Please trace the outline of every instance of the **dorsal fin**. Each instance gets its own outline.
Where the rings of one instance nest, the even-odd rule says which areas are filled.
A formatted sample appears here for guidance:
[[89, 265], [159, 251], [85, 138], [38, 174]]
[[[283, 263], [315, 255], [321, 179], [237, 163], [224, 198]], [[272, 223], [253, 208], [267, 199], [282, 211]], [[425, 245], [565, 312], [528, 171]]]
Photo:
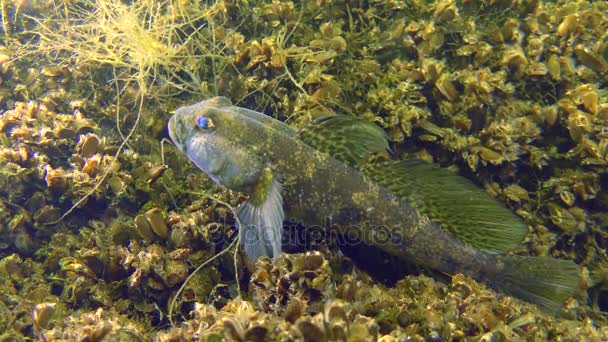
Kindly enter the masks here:
[[503, 252], [507, 251], [522, 241], [527, 232], [527, 225], [511, 211], [493, 198], [486, 192], [467, 179], [438, 166], [417, 160], [402, 160], [368, 164], [361, 170], [364, 174], [390, 192], [411, 204], [441, 228], [450, 232], [464, 243], [479, 249], [494, 252]]
[[344, 115], [329, 115], [318, 118], [298, 132], [298, 138], [306, 144], [320, 151], [324, 152], [341, 161], [351, 166], [356, 167], [362, 164], [369, 158], [371, 154], [386, 151], [389, 147], [386, 133], [383, 129], [371, 122], [360, 118]]

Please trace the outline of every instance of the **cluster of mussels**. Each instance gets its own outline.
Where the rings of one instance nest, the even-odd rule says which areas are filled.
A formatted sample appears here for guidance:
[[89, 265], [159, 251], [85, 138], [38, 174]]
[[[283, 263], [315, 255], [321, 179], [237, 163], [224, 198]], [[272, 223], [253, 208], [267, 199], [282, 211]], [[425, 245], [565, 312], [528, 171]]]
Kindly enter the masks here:
[[[80, 96], [91, 88], [75, 86], [99, 81], [68, 67], [27, 67], [34, 59], [14, 58], [15, 51], [0, 46], [0, 149], [0, 339], [30, 337], [61, 339], [101, 339], [106, 334], [117, 329], [122, 333], [143, 335], [153, 323], [163, 320], [164, 314], [157, 303], [165, 302], [178, 285], [184, 282], [193, 267], [212, 256], [235, 233], [230, 222], [224, 225], [227, 210], [189, 196], [186, 202], [193, 204], [181, 215], [168, 210], [181, 190], [174, 188], [169, 191], [164, 183], [158, 181], [166, 169], [157, 156], [139, 154], [129, 149], [117, 155], [121, 137], [117, 136], [114, 123], [109, 120], [117, 109], [100, 98], [85, 100]], [[223, 275], [213, 267], [195, 276], [183, 293], [184, 302], [205, 301]], [[118, 326], [117, 317], [136, 311], [140, 317]], [[192, 184], [205, 184], [204, 176], [196, 175], [185, 181], [184, 187], [193, 188]], [[76, 314], [77, 308], [85, 308], [83, 312]], [[86, 308], [100, 308], [90, 312]], [[124, 105], [120, 110], [129, 111]]]
[[[155, 167], [145, 158], [139, 159], [132, 151], [115, 159], [116, 147], [109, 145], [98, 126], [83, 115], [78, 107], [73, 108], [73, 114], [60, 114], [48, 108], [43, 102], [15, 102], [13, 109], [4, 111], [0, 114], [0, 255], [0, 310], [8, 320], [2, 323], [3, 337], [33, 334], [61, 339], [101, 338], [117, 327], [117, 316], [137, 311], [147, 324], [162, 320], [163, 314], [157, 303], [166, 301], [171, 292], [189, 276], [192, 267], [209, 258], [228, 241], [234, 230], [227, 218], [226, 210], [205, 202], [196, 202], [182, 215], [158, 207], [169, 207], [157, 198], [145, 194], [154, 192], [155, 183], [164, 167]], [[184, 291], [183, 302], [206, 301], [223, 276], [215, 267], [196, 275]], [[136, 319], [120, 326], [120, 334], [143, 334], [146, 328], [128, 328], [144, 324]], [[99, 310], [76, 315], [70, 311], [79, 307], [95, 307]], [[71, 215], [61, 217], [73, 204], [78, 204]], [[109, 314], [100, 308], [112, 308]], [[88, 196], [81, 204], [76, 201]]]
[[[127, 150], [115, 157], [121, 138], [113, 127], [134, 122], [133, 106], [141, 89], [125, 84], [119, 106], [113, 87], [107, 87], [110, 68], [68, 58], [57, 65], [31, 53], [16, 58], [15, 50], [0, 46], [0, 339], [42, 338], [62, 340], [145, 339], [172, 341], [184, 339], [235, 340], [300, 339], [319, 340], [465, 340], [473, 336], [485, 340], [608, 338], [608, 328], [597, 325], [601, 318], [569, 320], [551, 317], [522, 302], [496, 293], [459, 274], [447, 286], [426, 276], [408, 277], [387, 288], [350, 265], [350, 260], [333, 251], [284, 255], [275, 260], [260, 260], [242, 297], [235, 292], [234, 274], [248, 275], [244, 267], [234, 270], [232, 256], [225, 254], [192, 277], [175, 302], [174, 319], [185, 321], [159, 332], [177, 290], [196, 267], [218, 253], [236, 237], [229, 209], [217, 203], [236, 203], [239, 197], [221, 192], [221, 202], [201, 198], [190, 189], [210, 189], [208, 180], [169, 150], [165, 167], [149, 142], [161, 137], [167, 116], [151, 110], [143, 118], [144, 135], [136, 134]], [[397, 154], [453, 165], [476, 180], [524, 217], [533, 228], [518, 253], [570, 257], [591, 270], [592, 304], [605, 310], [608, 237], [604, 228], [608, 223], [608, 178], [608, 95], [605, 83], [608, 67], [606, 2], [553, 2], [498, 0], [477, 2], [396, 0], [361, 2], [330, 0], [299, 4], [291, 1], [250, 1], [247, 6], [229, 0], [215, 3], [208, 42], [222, 41], [221, 55], [210, 59], [220, 73], [200, 74], [200, 86], [210, 83], [241, 106], [262, 111], [298, 126], [327, 113], [352, 113], [378, 123], [387, 130]], [[3, 15], [9, 4], [11, 17], [3, 16], [3, 31], [16, 21], [21, 2], [2, 2]], [[575, 300], [567, 304], [578, 317], [588, 317]], [[72, 214], [59, 220], [73, 204], [78, 204]], [[87, 9], [103, 2], [81, 1]], [[159, 81], [149, 85], [150, 90], [164, 85]], [[103, 45], [104, 40], [94, 36], [89, 39]], [[146, 100], [158, 101], [152, 91]], [[184, 31], [196, 27], [186, 22]], [[52, 61], [63, 61], [59, 52]], [[248, 276], [237, 280], [247, 285]], [[11, 27], [11, 37], [20, 35]], [[193, 64], [194, 74], [202, 66]]]
[[32, 253], [35, 249], [30, 235], [36, 232], [43, 234], [45, 225], [59, 219], [61, 212], [58, 206], [66, 201], [71, 204], [72, 200], [81, 196], [93, 189], [101, 170], [111, 164], [113, 158], [102, 153], [105, 142], [94, 133], [95, 125], [78, 113], [66, 115], [49, 110], [44, 104], [35, 102], [17, 102], [13, 110], [4, 111], [0, 123], [0, 129], [4, 140], [0, 149], [0, 183], [2, 187], [2, 206], [7, 209], [3, 211], [6, 217], [1, 226], [6, 230], [2, 236], [3, 247], [7, 248], [13, 246], [26, 255]]
[[540, 313], [532, 306], [508, 297], [501, 297], [469, 278], [457, 275], [448, 286], [424, 276], [403, 278], [392, 288], [375, 283], [367, 274], [347, 266], [351, 262], [343, 256], [327, 250], [323, 252], [310, 252], [301, 254], [283, 255], [273, 262], [267, 259], [258, 260], [258, 270], [252, 275], [252, 292], [250, 300], [236, 298], [220, 308], [211, 304], [196, 303], [191, 317], [177, 327], [157, 335], [158, 341], [173, 341], [194, 336], [207, 340], [263, 341], [268, 340], [302, 340], [307, 341], [332, 340], [366, 341], [441, 340], [447, 336], [455, 340], [466, 340], [467, 336], [477, 336], [486, 340], [509, 340], [534, 336], [539, 339], [552, 338], [570, 339], [582, 335], [603, 339], [608, 333], [607, 328], [597, 329], [591, 320], [581, 322], [551, 318]]

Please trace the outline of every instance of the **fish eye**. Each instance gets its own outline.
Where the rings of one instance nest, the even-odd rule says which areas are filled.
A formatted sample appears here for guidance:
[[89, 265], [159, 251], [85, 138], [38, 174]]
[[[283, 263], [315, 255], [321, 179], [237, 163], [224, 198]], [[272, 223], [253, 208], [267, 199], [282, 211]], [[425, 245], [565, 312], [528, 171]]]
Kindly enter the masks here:
[[215, 126], [212, 120], [212, 119], [209, 118], [204, 116], [199, 116], [197, 119], [197, 126], [202, 129], [206, 129], [211, 128]]

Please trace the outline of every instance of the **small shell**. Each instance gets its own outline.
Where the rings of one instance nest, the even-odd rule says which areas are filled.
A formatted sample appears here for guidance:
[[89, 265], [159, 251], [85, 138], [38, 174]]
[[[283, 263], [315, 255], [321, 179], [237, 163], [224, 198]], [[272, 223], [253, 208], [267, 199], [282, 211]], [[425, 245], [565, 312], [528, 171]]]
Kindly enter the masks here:
[[608, 70], [608, 64], [602, 57], [595, 55], [591, 50], [580, 44], [575, 47], [574, 52], [578, 60], [583, 64], [598, 73], [602, 74]]
[[569, 115], [573, 115], [573, 114], [577, 113], [578, 109], [576, 104], [569, 98], [563, 98], [558, 101], [558, 103], [559, 109], [563, 110], [565, 112]]
[[[577, 207], [573, 207], [568, 209], [569, 211], [578, 222], [583, 223], [585, 222], [586, 218], [586, 213], [584, 209]], [[579, 227], [581, 227], [580, 224]]]
[[557, 80], [559, 80], [561, 76], [561, 68], [559, 58], [557, 55], [553, 54], [548, 58], [547, 64], [548, 72], [552, 79]]
[[41, 73], [46, 76], [51, 77], [65, 76], [63, 77], [69, 76], [69, 69], [65, 66], [49, 66], [42, 68], [42, 69]]
[[74, 275], [83, 275], [88, 277], [92, 279], [96, 279], [97, 275], [90, 268], [87, 264], [80, 260], [74, 257], [65, 257], [59, 260], [59, 264], [62, 271], [68, 273], [74, 273]]
[[55, 128], [55, 134], [58, 138], [67, 139], [72, 139], [76, 137], [77, 136], [75, 131], [70, 128], [62, 126], [58, 126], [60, 127]]
[[542, 63], [536, 62], [529, 64], [527, 71], [528, 75], [533, 76], [543, 76], [547, 74], [548, 72], [548, 68]]
[[165, 273], [163, 277], [163, 281], [167, 287], [172, 287], [184, 281], [188, 276], [189, 272], [187, 263], [183, 260], [179, 260], [167, 259], [164, 264], [164, 269]]
[[573, 33], [577, 31], [578, 23], [578, 17], [579, 17], [578, 13], [574, 13], [574, 14], [567, 15], [559, 25], [556, 31], [558, 35], [562, 36], [566, 36], [571, 33]]
[[423, 64], [422, 69], [425, 80], [429, 82], [434, 82], [438, 79], [442, 72], [445, 68], [445, 64], [432, 59], [428, 58], [423, 60]]
[[315, 341], [323, 341], [328, 340], [327, 336], [322, 328], [316, 325], [307, 318], [303, 317], [296, 322], [297, 328], [303, 336], [306, 336], [308, 340]]
[[287, 58], [287, 54], [283, 51], [278, 51], [271, 56], [270, 65], [274, 68], [279, 69], [283, 68], [286, 64]]
[[467, 116], [463, 114], [457, 114], [451, 118], [453, 126], [464, 132], [468, 132], [470, 129], [472, 124], [472, 120]]
[[110, 188], [115, 195], [119, 195], [120, 194], [124, 191], [125, 187], [125, 183], [121, 178], [117, 176], [114, 176], [109, 179], [108, 180], [108, 184]]
[[602, 157], [599, 146], [592, 140], [585, 136], [583, 136], [580, 141], [579, 144], [580, 148], [586, 152], [590, 157], [595, 158], [600, 158]]
[[548, 207], [549, 209], [551, 221], [559, 228], [566, 232], [571, 232], [576, 228], [577, 224], [576, 220], [572, 213], [566, 209], [554, 203], [550, 203]]
[[56, 192], [63, 193], [67, 188], [69, 184], [68, 177], [63, 169], [54, 169], [49, 166], [48, 165], [45, 169], [46, 174], [45, 179], [47, 186], [51, 191]]
[[155, 239], [155, 236], [148, 221], [144, 215], [139, 215], [135, 217], [134, 222], [135, 228], [141, 238], [151, 241]]
[[57, 208], [51, 205], [47, 205], [42, 207], [36, 211], [33, 215], [33, 219], [37, 222], [41, 223], [54, 222], [61, 217], [61, 211]]
[[[23, 255], [28, 255], [28, 256], [32, 253], [37, 249], [35, 243], [30, 235], [24, 231], [19, 231], [12, 237], [13, 243], [18, 252], [19, 252]], [[9, 225], [11, 224], [9, 221]]]
[[340, 52], [346, 50], [347, 44], [345, 40], [341, 36], [337, 36], [330, 39], [315, 39], [310, 41], [309, 45], [311, 48], [325, 50], [332, 50]]
[[227, 340], [244, 341], [244, 337], [245, 333], [243, 326], [237, 319], [229, 318], [223, 318], [222, 322], [224, 329], [225, 336]]
[[169, 232], [168, 227], [159, 208], [154, 208], [149, 210], [144, 214], [153, 232], [158, 236], [165, 239], [169, 236]]
[[147, 182], [150, 185], [154, 183], [157, 179], [161, 177], [168, 168], [168, 166], [166, 165], [161, 165], [155, 167], [150, 170], [149, 175]]
[[408, 33], [413, 34], [417, 33], [422, 27], [421, 23], [415, 21], [411, 21], [405, 29]]
[[580, 141], [584, 133], [590, 132], [592, 128], [592, 121], [588, 114], [582, 111], [577, 110], [573, 113], [569, 114], [567, 121], [567, 127], [569, 131], [571, 138], [576, 142]]
[[251, 58], [249, 62], [245, 68], [248, 70], [254, 69], [257, 66], [261, 63], [265, 62], [267, 58], [266, 57], [265, 55], [258, 55], [256, 56]]
[[514, 49], [509, 50], [504, 53], [501, 64], [515, 71], [522, 70], [528, 64], [528, 60], [521, 49]]
[[15, 118], [6, 118], [6, 117], [9, 112], [5, 112], [3, 118], [0, 122], [0, 132], [2, 132], [6, 133], [10, 132], [15, 128], [21, 125], [21, 122], [19, 121]]
[[497, 165], [503, 162], [504, 160], [503, 156], [498, 152], [484, 146], [479, 146], [477, 149], [479, 156], [482, 160], [487, 161], [495, 165]]
[[318, 252], [311, 252], [293, 259], [293, 267], [294, 271], [313, 271], [318, 269], [322, 267], [325, 263], [325, 259], [323, 255]]
[[24, 163], [28, 161], [30, 157], [30, 153], [27, 148], [23, 147], [25, 148], [20, 148], [16, 151], [19, 158], [19, 161], [20, 163]]
[[123, 221], [119, 219], [115, 219], [109, 224], [108, 228], [109, 234], [112, 240], [112, 242], [118, 245], [127, 244], [132, 237], [136, 237], [136, 234], [133, 234], [134, 232], [133, 228], [131, 227]]
[[129, 286], [132, 287], [136, 287], [140, 285], [143, 276], [143, 272], [142, 270], [138, 268], [129, 276]]
[[20, 126], [17, 126], [10, 130], [9, 135], [11, 137], [18, 140], [28, 140], [32, 138], [33, 134], [32, 129], [24, 125]]
[[342, 321], [343, 323], [348, 321], [347, 313], [346, 312], [344, 303], [338, 299], [326, 302], [324, 310], [324, 317], [326, 322], [331, 323]]
[[433, 16], [438, 22], [447, 22], [453, 20], [458, 14], [458, 10], [453, 0], [448, 1], [437, 2], [435, 8]]
[[98, 149], [100, 144], [100, 140], [98, 136], [90, 133], [85, 135], [80, 135], [79, 141], [77, 146], [77, 150], [80, 155], [84, 158], [89, 158], [98, 152]]
[[517, 184], [512, 184], [510, 185], [504, 189], [504, 194], [511, 200], [515, 202], [520, 203], [523, 201], [528, 201], [529, 199], [529, 195], [527, 190]]
[[50, 321], [55, 311], [54, 309], [57, 303], [42, 303], [34, 306], [32, 314], [32, 320], [37, 330], [46, 329], [48, 324]]
[[99, 167], [101, 160], [101, 156], [97, 154], [86, 160], [81, 171], [87, 174], [91, 177], [92, 177], [96, 174], [99, 169]]
[[574, 75], [576, 70], [575, 67], [574, 63], [573, 58], [563, 56], [561, 57], [560, 58], [560, 68], [562, 77], [568, 77]]
[[575, 200], [575, 196], [570, 191], [566, 190], [564, 190], [559, 193], [560, 198], [564, 204], [565, 204], [569, 207], [570, 207], [574, 204]]
[[264, 341], [269, 340], [268, 335], [269, 328], [265, 326], [255, 326], [248, 328], [246, 332], [244, 337], [246, 342], [247, 341]]
[[319, 64], [323, 64], [332, 63], [335, 57], [338, 55], [336, 51], [332, 50], [328, 51], [323, 51], [315, 54], [311, 56], [306, 57], [306, 62], [316, 63]]
[[442, 95], [444, 95], [448, 100], [453, 101], [457, 99], [458, 95], [458, 91], [450, 80], [448, 75], [444, 73], [439, 78], [436, 82], [435, 85]]
[[82, 118], [82, 116], [80, 113], [79, 108], [75, 111], [77, 112], [75, 116], [74, 125], [76, 128], [76, 133], [80, 135], [82, 135], [94, 132], [96, 128], [96, 125], [91, 121], [87, 119]]
[[[18, 214], [12, 216], [10, 220], [7, 225], [9, 231], [23, 230], [26, 226], [30, 224], [32, 220], [31, 214], [26, 210], [20, 210]], [[23, 233], [27, 235], [25, 232]]]
[[[285, 307], [285, 312], [284, 316], [287, 321], [291, 323], [295, 322], [297, 319], [303, 315], [305, 310], [304, 303], [296, 297], [292, 297]], [[259, 273], [264, 273], [263, 271]], [[339, 298], [344, 298], [343, 296]]]
[[587, 111], [593, 114], [596, 114], [598, 110], [598, 100], [599, 102], [597, 90], [593, 89], [589, 89], [589, 90], [581, 94], [581, 98], [583, 105]]
[[502, 35], [507, 42], [515, 42], [520, 38], [522, 33], [520, 30], [520, 22], [514, 18], [510, 18], [506, 20], [501, 29]]

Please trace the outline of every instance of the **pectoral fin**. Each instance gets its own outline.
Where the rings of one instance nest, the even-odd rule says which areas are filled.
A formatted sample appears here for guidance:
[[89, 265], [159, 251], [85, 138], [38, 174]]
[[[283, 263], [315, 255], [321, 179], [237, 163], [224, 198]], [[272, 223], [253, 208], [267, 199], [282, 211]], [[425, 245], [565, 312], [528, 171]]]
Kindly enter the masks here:
[[249, 200], [240, 205], [237, 211], [237, 214], [241, 224], [241, 244], [246, 253], [252, 260], [256, 260], [259, 256], [277, 257], [281, 252], [281, 239], [284, 219], [283, 202], [281, 194], [281, 184], [274, 178], [270, 169], [265, 169], [262, 174]]
[[386, 132], [380, 127], [371, 122], [360, 118], [344, 115], [330, 115], [319, 118], [298, 132], [298, 137], [302, 142], [343, 162], [353, 167], [357, 167], [364, 163], [374, 153], [383, 152], [389, 149]]

